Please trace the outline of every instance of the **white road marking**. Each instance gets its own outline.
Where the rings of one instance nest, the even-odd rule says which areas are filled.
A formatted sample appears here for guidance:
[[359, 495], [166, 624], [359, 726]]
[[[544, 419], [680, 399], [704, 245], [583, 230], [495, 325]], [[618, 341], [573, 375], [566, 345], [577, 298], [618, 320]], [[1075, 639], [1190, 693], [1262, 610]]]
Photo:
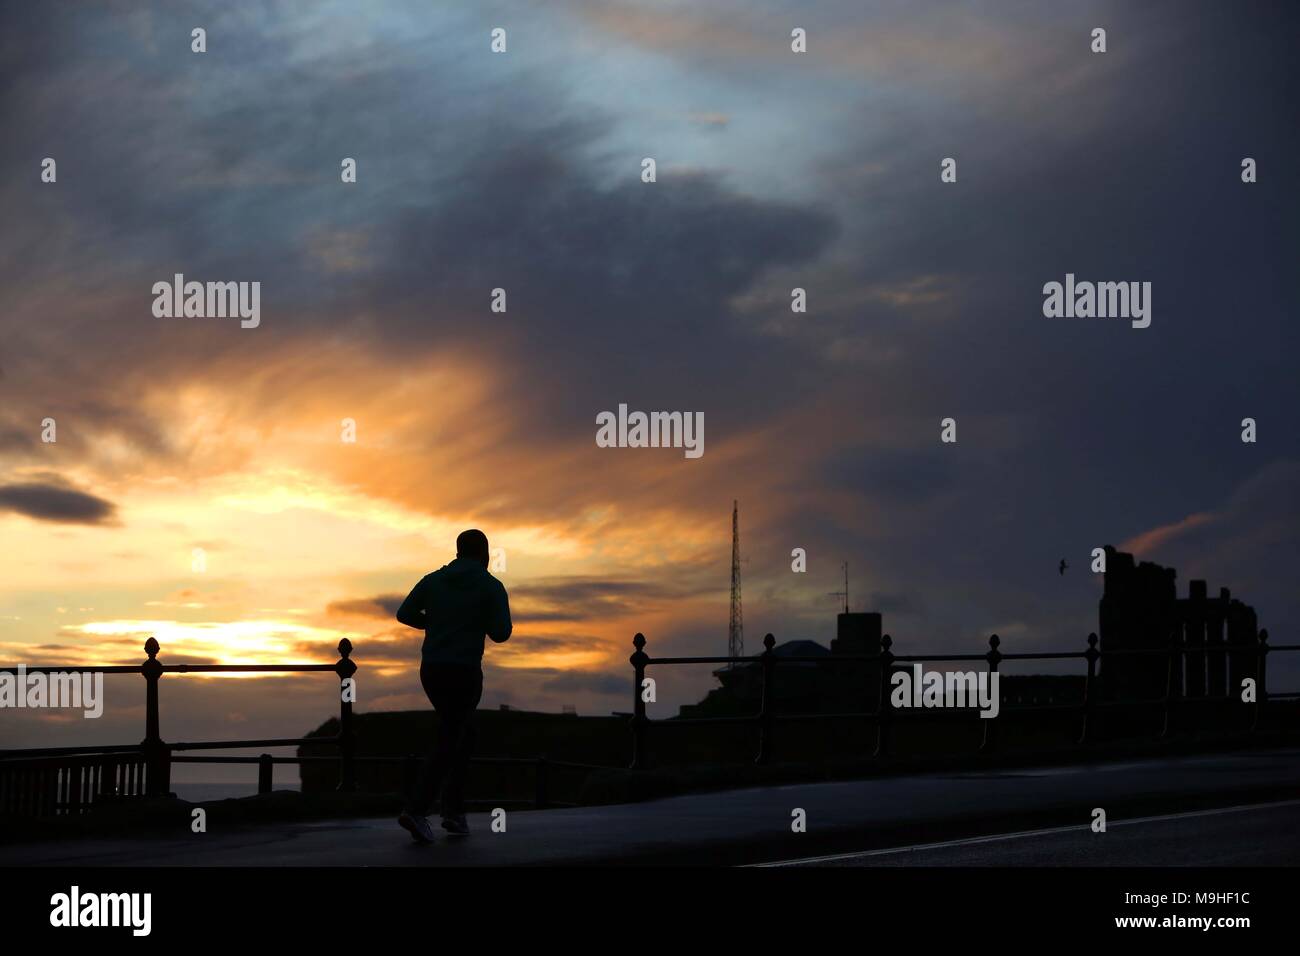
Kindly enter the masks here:
[[[1090, 823], [959, 839], [910, 846], [844, 853], [749, 865], [761, 868], [795, 866], [930, 850], [986, 844], [1001, 841], [1052, 835], [1090, 829]], [[1107, 827], [1112, 827], [1178, 820], [1299, 805], [1300, 799], [1188, 812], [1109, 821]]]

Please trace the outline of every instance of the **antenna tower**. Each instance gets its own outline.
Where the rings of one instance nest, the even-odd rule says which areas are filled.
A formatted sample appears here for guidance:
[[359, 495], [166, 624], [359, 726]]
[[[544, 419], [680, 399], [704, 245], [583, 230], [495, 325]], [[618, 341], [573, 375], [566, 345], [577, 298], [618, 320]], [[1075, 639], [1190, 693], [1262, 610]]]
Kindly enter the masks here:
[[741, 590], [738, 509], [738, 501], [733, 500], [730, 617], [728, 636], [728, 658], [735, 659], [744, 656], [743, 617]]
[[843, 597], [844, 601], [844, 614], [849, 613], [849, 596], [848, 573], [848, 563], [844, 562], [842, 565], [844, 576], [844, 591], [828, 592], [829, 596]]

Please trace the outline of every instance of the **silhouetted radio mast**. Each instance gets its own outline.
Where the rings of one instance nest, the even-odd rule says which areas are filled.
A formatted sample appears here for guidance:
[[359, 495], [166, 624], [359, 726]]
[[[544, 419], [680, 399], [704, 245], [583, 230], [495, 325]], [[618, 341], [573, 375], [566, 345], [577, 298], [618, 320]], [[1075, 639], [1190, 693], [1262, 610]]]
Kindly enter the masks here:
[[844, 591], [828, 592], [828, 596], [844, 597], [844, 614], [849, 613], [849, 596], [848, 573], [848, 563], [844, 562], [842, 566], [844, 574]]
[[730, 615], [728, 638], [728, 656], [733, 659], [744, 657], [743, 624], [743, 612], [742, 608], [739, 539], [738, 510], [738, 501], [733, 500], [731, 582]]

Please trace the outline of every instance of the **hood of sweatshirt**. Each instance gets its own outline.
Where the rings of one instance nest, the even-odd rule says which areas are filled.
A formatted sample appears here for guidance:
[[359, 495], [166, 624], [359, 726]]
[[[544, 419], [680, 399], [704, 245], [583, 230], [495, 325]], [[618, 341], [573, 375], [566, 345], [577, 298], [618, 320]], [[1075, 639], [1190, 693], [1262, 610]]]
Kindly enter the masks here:
[[474, 559], [462, 558], [456, 558], [450, 563], [442, 567], [439, 572], [447, 586], [456, 590], [468, 591], [482, 586], [486, 578], [490, 577], [488, 570], [480, 563]]

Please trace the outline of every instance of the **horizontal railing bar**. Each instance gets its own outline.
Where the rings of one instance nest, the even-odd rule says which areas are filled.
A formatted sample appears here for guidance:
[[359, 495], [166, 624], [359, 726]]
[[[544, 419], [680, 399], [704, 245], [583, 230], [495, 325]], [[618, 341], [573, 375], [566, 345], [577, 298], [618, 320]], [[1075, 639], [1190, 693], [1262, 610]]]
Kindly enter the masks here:
[[339, 743], [339, 737], [316, 737], [226, 741], [183, 742], [166, 744], [171, 750], [219, 749], [241, 749], [251, 747], [270, 747], [295, 746], [313, 743], [335, 744]]
[[[336, 672], [337, 664], [251, 664], [247, 665], [199, 664], [172, 664], [162, 665], [162, 673], [276, 672]], [[25, 673], [67, 673], [142, 674], [142, 665], [10, 665], [0, 666], [0, 673], [17, 674], [20, 666]]]
[[[247, 755], [235, 756], [209, 755], [174, 755], [170, 758], [172, 763], [213, 764], [257, 764], [262, 761], [260, 756]], [[289, 757], [273, 756], [269, 762], [283, 764], [293, 764], [307, 762], [326, 762], [337, 765], [338, 757]]]
[[760, 657], [667, 657], [663, 658], [651, 658], [645, 661], [646, 666], [652, 665], [701, 664], [718, 663], [722, 664], [733, 663], [737, 664], [750, 663], [756, 663], [760, 661]]
[[[188, 763], [208, 763], [257, 764], [262, 762], [263, 757], [252, 755], [173, 755], [171, 762]], [[275, 764], [327, 763], [336, 765], [339, 758], [334, 756], [269, 756], [269, 762]], [[354, 761], [360, 763], [383, 763], [400, 762], [405, 758], [393, 757], [354, 757]]]
[[1127, 707], [1154, 707], [1163, 706], [1167, 703], [1177, 699], [1175, 698], [1148, 698], [1135, 700], [1106, 700], [1094, 702], [1091, 706], [1097, 709], [1121, 709]]
[[95, 746], [13, 749], [0, 751], [0, 759], [28, 757], [70, 755], [123, 754], [139, 754], [143, 751], [136, 745], [102, 745]]
[[[613, 766], [554, 760], [542, 758], [478, 757], [470, 757], [470, 762], [490, 765], [505, 764], [533, 765], [544, 763], [548, 766], [569, 769], [602, 770], [621, 769]], [[174, 755], [171, 762], [190, 763], [256, 764], [262, 762], [263, 757], [251, 755], [225, 756], [199, 755]], [[322, 763], [337, 764], [338, 757], [316, 756], [269, 756], [271, 764], [283, 764]], [[408, 760], [408, 756], [358, 756], [353, 759], [358, 763], [401, 765]], [[422, 756], [412, 755], [421, 760]]]
[[84, 666], [66, 665], [62, 666], [46, 665], [29, 666], [25, 665], [0, 666], [0, 673], [17, 674], [20, 666], [26, 674], [43, 673], [101, 673], [105, 674], [126, 673], [141, 674], [141, 665], [114, 665]]
[[163, 665], [161, 673], [219, 673], [223, 672], [238, 673], [267, 672], [336, 672], [336, 664], [282, 664], [260, 665], [197, 665], [179, 664], [177, 665]]
[[1055, 712], [1081, 712], [1085, 710], [1087, 705], [1082, 703], [1042, 704], [1010, 704], [1003, 702], [1000, 706], [1000, 713], [1018, 713]]
[[1112, 656], [1156, 655], [1167, 655], [1171, 653], [1223, 653], [1227, 652], [1248, 653], [1257, 653], [1264, 647], [1270, 651], [1280, 649], [1271, 645], [1257, 643], [1232, 645], [1226, 644], [1191, 644], [1179, 643], [1170, 646], [1153, 648], [1115, 648], [1097, 651], [1101, 657]]

